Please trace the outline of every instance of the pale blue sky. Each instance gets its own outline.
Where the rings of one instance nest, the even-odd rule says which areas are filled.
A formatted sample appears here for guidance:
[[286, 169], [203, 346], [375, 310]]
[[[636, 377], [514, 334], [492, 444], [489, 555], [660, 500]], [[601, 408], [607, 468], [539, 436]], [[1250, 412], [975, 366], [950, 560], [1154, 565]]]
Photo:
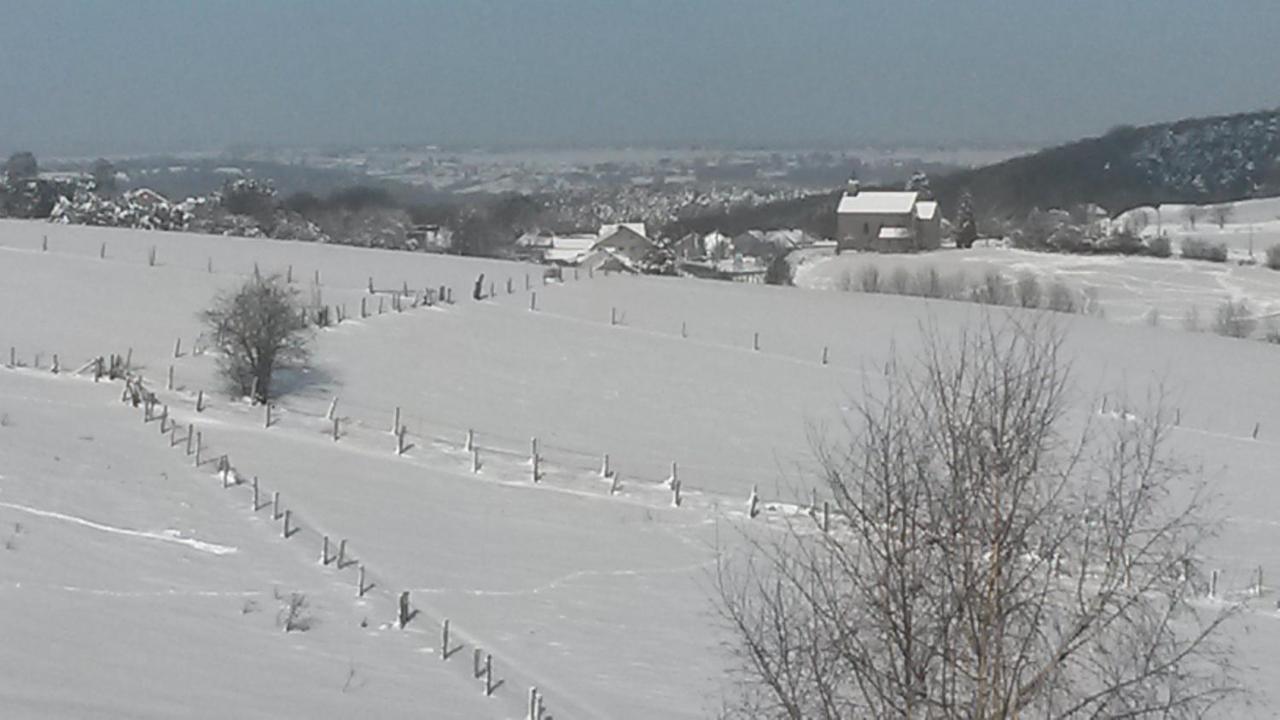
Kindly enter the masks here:
[[219, 148], [233, 143], [312, 144], [419, 142], [526, 145], [722, 144], [847, 145], [864, 142], [1011, 143], [1062, 140], [1103, 131], [1114, 125], [1280, 106], [1280, 3], [1275, 0], [1040, 0], [919, 2], [676, 0], [453, 0], [330, 2], [323, 0], [100, 0], [0, 0], [0, 153], [27, 147], [42, 153], [102, 153]]

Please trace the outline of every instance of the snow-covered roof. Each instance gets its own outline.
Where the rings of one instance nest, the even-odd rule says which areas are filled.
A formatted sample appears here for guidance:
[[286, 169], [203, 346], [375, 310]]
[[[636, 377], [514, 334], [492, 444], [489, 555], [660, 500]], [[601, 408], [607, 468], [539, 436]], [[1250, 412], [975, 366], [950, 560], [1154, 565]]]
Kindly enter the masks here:
[[913, 236], [909, 228], [887, 226], [881, 228], [878, 235], [879, 239], [907, 239]]
[[921, 201], [916, 203], [915, 209], [916, 217], [922, 220], [932, 220], [936, 214], [938, 205], [936, 201]]
[[645, 238], [648, 238], [646, 224], [643, 222], [632, 222], [628, 223], [602, 224], [597, 237], [598, 240], [606, 239], [615, 233], [621, 228], [626, 228]]
[[845, 194], [838, 205], [837, 214], [908, 214], [912, 212], [918, 197], [918, 193], [913, 191], [861, 191], [855, 195]]

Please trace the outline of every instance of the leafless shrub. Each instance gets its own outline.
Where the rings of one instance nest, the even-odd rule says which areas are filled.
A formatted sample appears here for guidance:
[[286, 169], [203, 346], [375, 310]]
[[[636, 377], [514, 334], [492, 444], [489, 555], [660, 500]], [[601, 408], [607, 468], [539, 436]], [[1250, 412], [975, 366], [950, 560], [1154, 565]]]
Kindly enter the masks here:
[[1180, 251], [1181, 256], [1186, 259], [1195, 259], [1216, 262], [1225, 262], [1227, 258], [1227, 248], [1225, 243], [1213, 243], [1201, 239], [1188, 237], [1182, 240]]
[[1227, 652], [1215, 633], [1229, 614], [1192, 602], [1203, 584], [1195, 550], [1207, 533], [1199, 492], [1176, 504], [1167, 492], [1190, 478], [1163, 453], [1167, 425], [1158, 404], [1147, 419], [1088, 429], [1069, 437], [1062, 421], [1072, 389], [1059, 333], [1045, 325], [1020, 325], [1011, 318], [963, 331], [953, 343], [927, 330], [919, 367], [898, 361], [883, 393], [859, 403], [846, 445], [817, 449], [826, 487], [834, 498], [840, 522], [827, 534], [797, 520], [784, 535], [748, 535], [749, 551], [719, 560], [715, 577], [720, 608], [739, 655], [743, 696], [732, 710], [747, 718], [957, 718], [1198, 717], [1234, 692]]
[[1234, 207], [1229, 204], [1219, 204], [1211, 207], [1209, 210], [1214, 222], [1218, 225], [1219, 229], [1223, 229], [1226, 223], [1230, 221], [1234, 215]]
[[881, 292], [881, 279], [879, 270], [877, 266], [873, 264], [866, 264], [859, 270], [858, 279], [858, 283], [862, 292], [871, 293], [876, 293]]
[[1269, 269], [1276, 270], [1280, 270], [1280, 244], [1274, 244], [1267, 248], [1265, 256], [1265, 264]]
[[1183, 216], [1190, 229], [1195, 230], [1198, 219], [1202, 216], [1202, 209], [1195, 205], [1187, 205], [1183, 211]]
[[1155, 327], [1159, 327], [1161, 323], [1161, 316], [1158, 308], [1152, 307], [1144, 316], [1144, 321], [1148, 326]]
[[1182, 322], [1184, 330], [1191, 332], [1200, 332], [1204, 330], [1198, 307], [1193, 305], [1189, 309]]
[[1257, 320], [1244, 300], [1235, 301], [1228, 299], [1217, 307], [1212, 328], [1215, 333], [1223, 336], [1237, 338], [1247, 338], [1253, 334], [1257, 326]]
[[294, 591], [283, 604], [277, 616], [277, 620], [285, 632], [304, 632], [312, 628], [313, 621], [309, 613], [306, 595]]
[[1066, 284], [1059, 280], [1055, 280], [1049, 287], [1046, 308], [1052, 311], [1066, 313], [1075, 313], [1079, 311], [1079, 304], [1076, 299], [1076, 295]]
[[994, 305], [1005, 305], [1010, 304], [1011, 294], [1007, 281], [1003, 274], [998, 270], [991, 268], [985, 272], [982, 282], [974, 291], [974, 298], [976, 302]]
[[941, 298], [945, 296], [945, 285], [941, 276], [933, 266], [919, 268], [915, 274], [913, 294], [928, 298]]
[[842, 272], [837, 280], [836, 285], [837, 289], [844, 292], [852, 292], [856, 290], [857, 286], [854, 280], [852, 272], [847, 269]]
[[902, 295], [908, 294], [911, 287], [911, 277], [907, 270], [900, 266], [893, 270], [888, 279], [888, 287], [890, 292]]
[[1018, 305], [1024, 308], [1038, 308], [1042, 302], [1043, 292], [1038, 278], [1034, 273], [1025, 272], [1017, 279], [1014, 290], [1016, 300]]

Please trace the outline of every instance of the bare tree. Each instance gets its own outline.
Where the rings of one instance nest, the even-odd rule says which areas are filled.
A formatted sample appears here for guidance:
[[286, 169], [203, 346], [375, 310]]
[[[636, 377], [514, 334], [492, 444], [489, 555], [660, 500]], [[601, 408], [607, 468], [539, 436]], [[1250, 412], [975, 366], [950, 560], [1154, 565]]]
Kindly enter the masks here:
[[1069, 436], [1064, 430], [1070, 381], [1060, 334], [1049, 325], [988, 321], [949, 344], [936, 330], [926, 331], [919, 367], [892, 372], [882, 393], [859, 404], [847, 447], [819, 449], [824, 480], [839, 513], [828, 532], [796, 522], [778, 539], [753, 536], [744, 555], [721, 559], [715, 574], [720, 604], [741, 660], [743, 701], [733, 709], [743, 716], [775, 718], [1194, 718], [1233, 692], [1214, 634], [1228, 613], [1203, 614], [1191, 601], [1201, 583], [1194, 552], [1206, 530], [1198, 491], [1178, 505], [1169, 498], [1170, 482], [1185, 474], [1161, 453], [1166, 428], [1161, 415]]
[[1193, 204], [1189, 204], [1183, 208], [1183, 216], [1188, 225], [1191, 230], [1195, 230], [1198, 221], [1202, 215], [1202, 209], [1198, 206]]
[[1220, 229], [1223, 229], [1226, 223], [1230, 221], [1234, 214], [1234, 206], [1224, 203], [1215, 205], [1210, 208], [1210, 213], [1214, 221]]
[[296, 292], [278, 275], [263, 277], [256, 274], [233, 292], [219, 296], [212, 307], [200, 315], [217, 339], [216, 343], [222, 352], [219, 362], [220, 371], [234, 391], [253, 398], [257, 402], [266, 402], [270, 397], [273, 372], [279, 367], [306, 362], [310, 337]]

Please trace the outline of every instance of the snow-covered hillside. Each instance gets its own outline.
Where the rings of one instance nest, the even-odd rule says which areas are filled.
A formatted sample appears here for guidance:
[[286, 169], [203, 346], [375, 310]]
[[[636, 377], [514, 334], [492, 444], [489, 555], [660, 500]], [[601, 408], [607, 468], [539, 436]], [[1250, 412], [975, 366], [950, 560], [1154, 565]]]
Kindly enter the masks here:
[[[265, 666], [300, 643], [327, 643], [306, 679], [333, 673], [340, 691], [355, 647], [370, 666], [403, 669], [412, 682], [385, 670], [398, 698], [438, 699], [461, 717], [517, 717], [528, 685], [540, 687], [555, 718], [712, 717], [731, 687], [709, 591], [717, 548], [736, 547], [742, 530], [768, 532], [799, 513], [812, 491], [810, 438], [837, 438], [852, 398], [878, 387], [892, 346], [911, 359], [921, 322], [952, 328], [979, 318], [980, 306], [906, 297], [816, 292], [669, 278], [572, 275], [546, 286], [535, 266], [278, 242], [11, 223], [0, 224], [0, 308], [0, 348], [28, 367], [0, 372], [0, 408], [13, 426], [0, 428], [0, 500], [152, 534], [178, 528], [185, 538], [238, 549], [223, 557], [150, 537], [110, 536], [227, 564], [200, 574], [157, 564], [145, 576], [182, 587], [257, 592], [303, 588], [317, 597], [316, 630], [285, 635], [263, 618], [229, 652], [270, 645], [256, 656]], [[1272, 346], [1078, 316], [1062, 316], [1079, 391], [1073, 423], [1122, 421], [1114, 410], [1161, 381], [1179, 413], [1175, 451], [1204, 470], [1221, 494], [1222, 535], [1209, 549], [1224, 588], [1241, 597], [1259, 566], [1265, 578], [1280, 578], [1278, 493], [1271, 477], [1280, 451], [1280, 405], [1268, 379], [1278, 351]], [[292, 271], [305, 298], [318, 269], [324, 303], [346, 303], [349, 320], [317, 333], [313, 369], [284, 380], [290, 389], [265, 428], [263, 410], [217, 392], [213, 357], [189, 352], [200, 331], [196, 315], [215, 292], [237, 285], [256, 263], [261, 272]], [[281, 494], [303, 531], [285, 542], [264, 513], [251, 513], [245, 484], [222, 491], [211, 466], [196, 474], [185, 454], [118, 401], [119, 387], [47, 372], [54, 352], [69, 370], [93, 356], [127, 349], [179, 426], [199, 429], [211, 458], [226, 454], [237, 473]], [[1280, 637], [1275, 591], [1268, 589], [1232, 627], [1249, 680], [1267, 677], [1280, 663], [1272, 648]], [[99, 443], [72, 439], [101, 433], [120, 452], [121, 484], [70, 483], [61, 505], [27, 479], [63, 463], [85, 466], [70, 480], [107, 476]], [[354, 600], [352, 573], [318, 565], [321, 534], [347, 539], [379, 587], [366, 608]], [[102, 575], [127, 577], [111, 558], [54, 572], [32, 562], [22, 583], [115, 589]], [[498, 700], [484, 700], [468, 674], [475, 643], [493, 653], [508, 683]], [[389, 297], [408, 288], [454, 286], [456, 304], [392, 312]], [[0, 617], [34, 602], [71, 612], [78, 594], [30, 593], [4, 586]], [[394, 597], [408, 589], [421, 613], [405, 633], [379, 627], [394, 615]], [[446, 664], [434, 653], [445, 616], [466, 647]], [[168, 473], [155, 504], [143, 508], [129, 484]], [[390, 429], [397, 406], [408, 429], [408, 451], [398, 456]], [[474, 302], [469, 289], [480, 271], [495, 282], [496, 297]], [[24, 425], [65, 429], [61, 442], [33, 442]], [[744, 502], [754, 486], [768, 506], [761, 518], [747, 520]], [[190, 667], [175, 683], [200, 683], [202, 664], [178, 659], [171, 672]], [[281, 679], [280, 698], [309, 693], [309, 684]], [[55, 631], [42, 623], [29, 630], [28, 643], [47, 642]], [[666, 484], [674, 461], [682, 489], [679, 508]], [[0, 524], [36, 522], [0, 505]], [[620, 481], [615, 487], [598, 472], [606, 454]], [[469, 428], [479, 449], [479, 472], [464, 447]], [[541, 460], [535, 485], [528, 457], [535, 436]], [[166, 523], [181, 502], [193, 519]], [[185, 624], [222, 622], [192, 610]], [[29, 702], [49, 702], [54, 688], [44, 686]], [[336, 396], [337, 439], [326, 416]], [[1260, 717], [1274, 707], [1265, 687]], [[335, 704], [315, 716], [347, 715]], [[142, 655], [145, 643], [117, 650]], [[363, 297], [372, 316], [355, 314]], [[58, 533], [68, 549], [79, 539]], [[201, 390], [209, 406], [195, 412]], [[171, 365], [176, 387], [164, 388]]]

